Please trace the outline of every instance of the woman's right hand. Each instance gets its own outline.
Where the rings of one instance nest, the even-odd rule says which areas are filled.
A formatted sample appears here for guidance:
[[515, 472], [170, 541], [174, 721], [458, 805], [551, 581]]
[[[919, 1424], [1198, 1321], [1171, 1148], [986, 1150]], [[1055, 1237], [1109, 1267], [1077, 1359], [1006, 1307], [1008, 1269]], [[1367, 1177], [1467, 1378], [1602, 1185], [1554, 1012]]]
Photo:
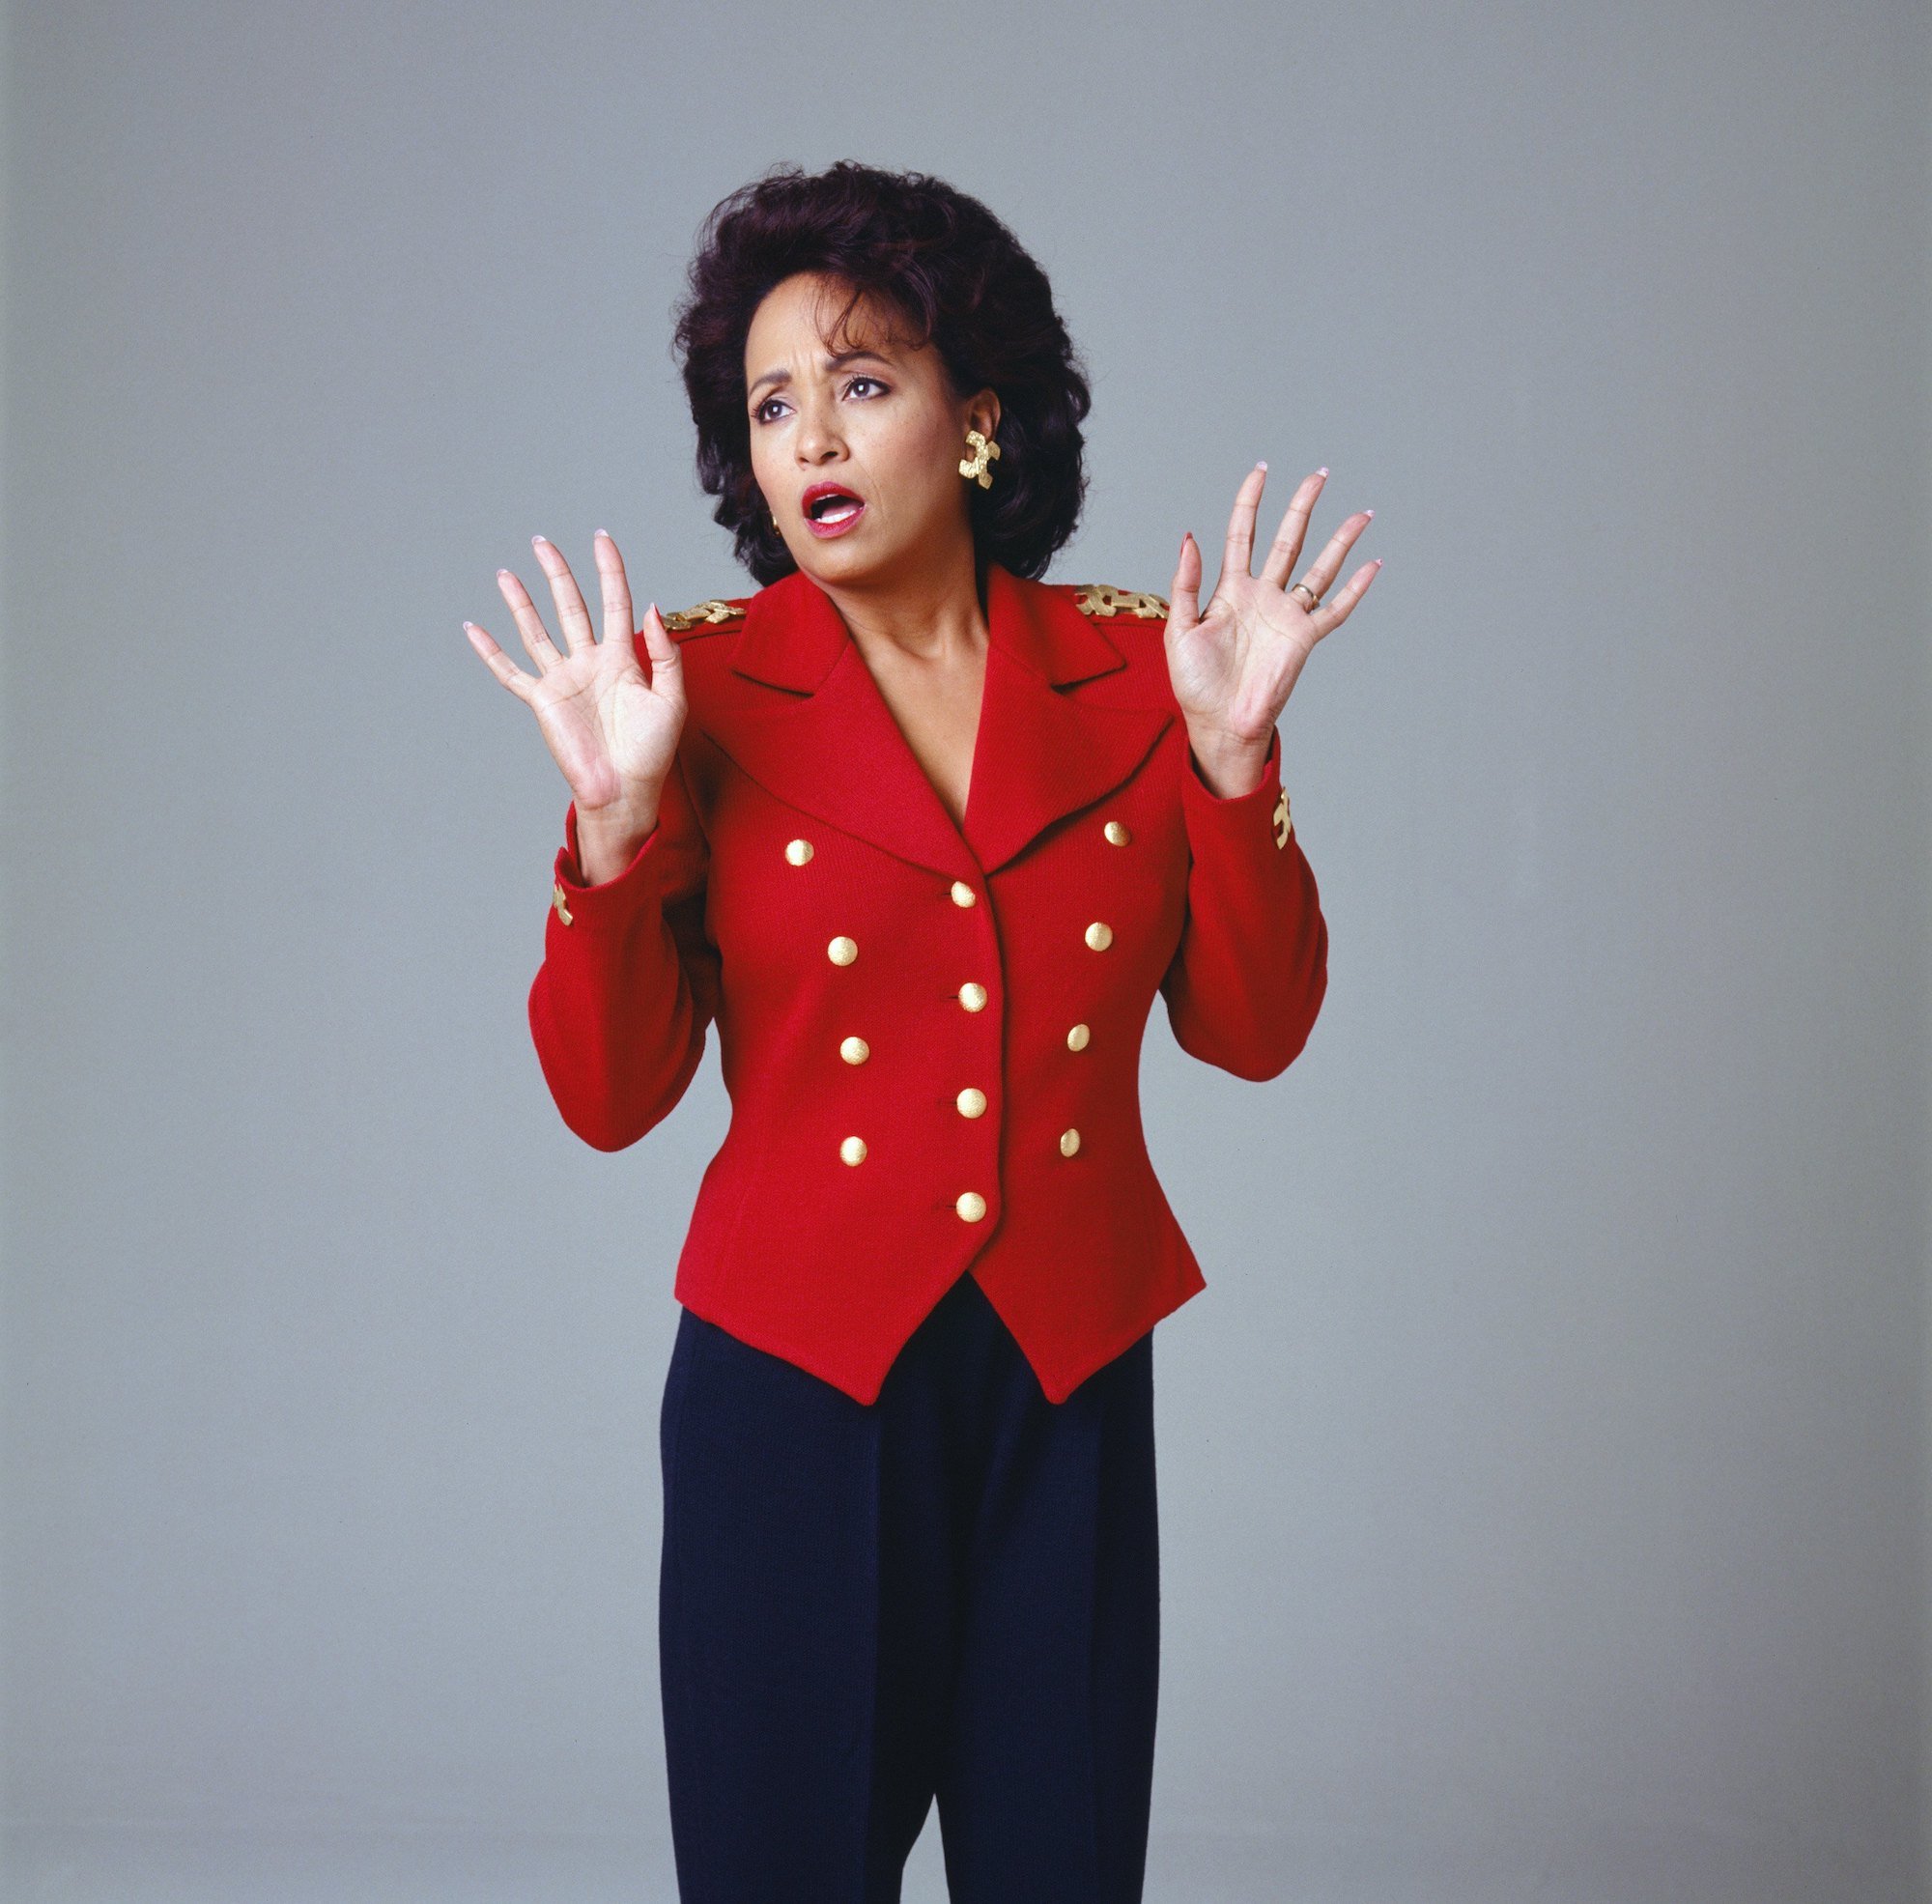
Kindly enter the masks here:
[[532, 542], [551, 587], [569, 652], [561, 654], [552, 641], [538, 610], [512, 570], [498, 570], [498, 583], [537, 673], [533, 676], [519, 668], [479, 625], [464, 622], [470, 643], [499, 682], [529, 706], [577, 803], [581, 843], [593, 830], [604, 841], [639, 841], [655, 822], [661, 789], [671, 767], [687, 706], [679, 651], [653, 603], [641, 624], [652, 674], [647, 679], [636, 654], [630, 591], [621, 558], [610, 534], [600, 530], [592, 544], [602, 584], [605, 639], [597, 641], [582, 596], [559, 551], [540, 535]]

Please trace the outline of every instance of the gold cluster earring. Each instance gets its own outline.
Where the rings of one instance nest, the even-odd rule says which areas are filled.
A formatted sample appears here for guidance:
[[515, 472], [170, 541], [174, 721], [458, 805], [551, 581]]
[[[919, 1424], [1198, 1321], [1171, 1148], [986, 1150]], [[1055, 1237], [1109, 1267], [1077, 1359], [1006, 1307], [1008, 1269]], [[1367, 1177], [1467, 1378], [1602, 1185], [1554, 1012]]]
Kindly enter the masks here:
[[1000, 459], [1002, 453], [999, 445], [977, 429], [968, 429], [966, 439], [974, 453], [970, 458], [962, 460], [958, 466], [959, 473], [970, 480], [976, 480], [981, 489], [990, 489], [993, 483], [988, 461]]

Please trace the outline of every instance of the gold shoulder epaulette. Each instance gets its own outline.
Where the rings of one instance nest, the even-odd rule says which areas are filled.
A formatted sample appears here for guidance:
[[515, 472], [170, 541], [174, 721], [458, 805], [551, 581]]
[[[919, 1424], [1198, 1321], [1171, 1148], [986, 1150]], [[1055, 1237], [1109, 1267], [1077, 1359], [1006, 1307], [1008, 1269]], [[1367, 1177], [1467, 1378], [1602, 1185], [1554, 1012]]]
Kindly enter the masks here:
[[1090, 616], [1110, 617], [1123, 611], [1142, 619], [1166, 617], [1169, 611], [1168, 602], [1155, 594], [1128, 590], [1106, 584], [1092, 583], [1080, 585], [1075, 597], [1075, 608]]
[[742, 617], [745, 611], [743, 605], [722, 599], [711, 599], [685, 610], [667, 612], [661, 611], [661, 617], [667, 630], [672, 632], [685, 632], [701, 625], [725, 623]]

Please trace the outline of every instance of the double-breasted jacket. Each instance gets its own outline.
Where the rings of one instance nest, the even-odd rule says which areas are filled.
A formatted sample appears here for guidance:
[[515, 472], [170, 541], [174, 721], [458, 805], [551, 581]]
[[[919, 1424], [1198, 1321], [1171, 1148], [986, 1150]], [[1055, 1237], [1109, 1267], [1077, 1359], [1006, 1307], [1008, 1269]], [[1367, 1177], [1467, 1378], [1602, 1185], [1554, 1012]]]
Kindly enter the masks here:
[[1141, 1041], [1157, 992], [1183, 1050], [1248, 1081], [1276, 1078], [1304, 1048], [1326, 989], [1327, 928], [1282, 785], [1279, 729], [1255, 790], [1222, 799], [1200, 778], [1167, 671], [1159, 597], [1024, 580], [994, 564], [986, 574], [988, 650], [968, 802], [957, 826], [921, 767], [831, 598], [804, 574], [668, 618], [683, 661], [688, 711], [655, 826], [625, 869], [596, 886], [583, 883], [571, 803], [527, 1016], [544, 1077], [568, 1128], [599, 1150], [634, 1145], [680, 1101], [715, 1025], [730, 1123], [703, 1174], [676, 1269], [674, 1296], [702, 1317], [870, 1405], [901, 1347], [960, 1273], [974, 1273], [1054, 1403], [1206, 1285], [1149, 1159], [1138, 1098]]

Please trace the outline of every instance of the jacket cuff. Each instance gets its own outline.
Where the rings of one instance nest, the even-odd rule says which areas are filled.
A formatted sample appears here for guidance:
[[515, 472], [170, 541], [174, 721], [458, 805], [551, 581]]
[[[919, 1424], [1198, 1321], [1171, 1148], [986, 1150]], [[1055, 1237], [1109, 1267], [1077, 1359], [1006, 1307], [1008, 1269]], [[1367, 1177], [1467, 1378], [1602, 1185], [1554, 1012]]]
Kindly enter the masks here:
[[1273, 729], [1260, 782], [1246, 793], [1223, 797], [1215, 793], [1203, 779], [1189, 744], [1186, 748], [1186, 767], [1181, 777], [1183, 812], [1191, 839], [1213, 836], [1235, 841], [1266, 834], [1271, 844], [1276, 833], [1292, 834], [1292, 820], [1285, 826], [1276, 824], [1277, 803], [1284, 804], [1282, 821], [1287, 821], [1281, 777], [1281, 731], [1278, 725]]
[[565, 841], [554, 856], [553, 910], [558, 922], [572, 928], [591, 928], [626, 922], [641, 907], [653, 904], [659, 899], [660, 875], [668, 860], [665, 845], [667, 830], [662, 812], [624, 868], [600, 884], [587, 884], [581, 866], [576, 805], [572, 799], [565, 815]]

